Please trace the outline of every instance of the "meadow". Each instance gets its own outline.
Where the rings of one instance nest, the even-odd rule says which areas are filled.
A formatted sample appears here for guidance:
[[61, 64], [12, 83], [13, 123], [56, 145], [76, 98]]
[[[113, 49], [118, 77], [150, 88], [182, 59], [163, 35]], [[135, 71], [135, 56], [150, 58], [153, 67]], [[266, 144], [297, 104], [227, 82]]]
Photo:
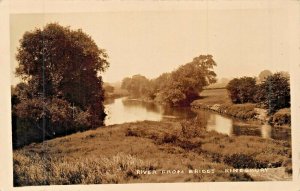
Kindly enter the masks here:
[[[272, 140], [251, 136], [243, 136], [231, 137], [211, 131], [207, 132], [198, 120], [187, 121], [170, 120], [160, 122], [146, 121], [108, 126], [45, 141], [41, 143], [28, 145], [20, 149], [14, 151], [14, 186], [61, 184], [92, 184], [115, 183], [160, 182], [200, 182], [223, 181], [255, 181], [278, 180], [291, 180], [292, 176], [291, 159], [291, 143], [287, 141]], [[247, 173], [225, 172], [225, 169], [269, 169], [264, 173], [251, 172]], [[166, 174], [159, 173], [155, 174], [138, 174], [137, 170], [162, 172], [168, 170], [175, 170], [184, 171], [184, 173]], [[206, 173], [188, 173], [190, 170], [204, 170]], [[207, 171], [213, 169], [214, 173], [207, 173]]]

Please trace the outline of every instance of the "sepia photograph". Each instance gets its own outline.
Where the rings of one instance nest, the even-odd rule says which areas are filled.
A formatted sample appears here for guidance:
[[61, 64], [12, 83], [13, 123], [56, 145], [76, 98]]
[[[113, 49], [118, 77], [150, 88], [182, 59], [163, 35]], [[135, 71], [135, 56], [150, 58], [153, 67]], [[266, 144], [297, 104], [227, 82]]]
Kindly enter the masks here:
[[278, 6], [284, 3], [256, 8], [240, 1], [238, 6], [231, 6], [224, 8], [210, 5], [208, 1], [195, 2], [196, 6], [178, 6], [168, 9], [168, 1], [162, 6], [158, 3], [149, 8], [138, 9], [143, 6], [137, 3], [130, 9], [112, 9], [95, 11], [39, 12], [14, 12], [9, 14], [10, 71], [11, 127], [11, 135], [13, 187], [66, 185], [168, 183], [256, 182], [291, 182], [295, 173], [300, 169], [293, 169], [293, 158], [299, 156], [292, 151], [292, 130], [298, 126], [292, 126], [291, 97], [291, 66], [295, 64], [291, 50], [291, 19], [288, 6]]

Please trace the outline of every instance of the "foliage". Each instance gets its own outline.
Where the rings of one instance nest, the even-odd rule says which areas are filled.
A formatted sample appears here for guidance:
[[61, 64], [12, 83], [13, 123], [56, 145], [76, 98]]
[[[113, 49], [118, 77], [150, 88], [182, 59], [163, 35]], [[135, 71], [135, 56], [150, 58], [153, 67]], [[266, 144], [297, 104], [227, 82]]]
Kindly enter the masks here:
[[172, 106], [186, 105], [190, 103], [196, 98], [199, 97], [199, 92], [203, 91], [203, 87], [215, 82], [216, 82], [216, 74], [212, 69], [216, 64], [211, 55], [201, 55], [193, 59], [193, 61], [180, 67], [176, 70], [171, 73], [170, 78], [166, 83], [166, 87], [161, 93], [161, 95], [163, 102], [168, 104]]
[[105, 83], [103, 84], [104, 96], [106, 98], [110, 98], [113, 94], [114, 96], [115, 88], [113, 86], [107, 83]]
[[[89, 123], [79, 123], [89, 126], [85, 128], [96, 127], [103, 124], [103, 121], [106, 115], [103, 107], [104, 95], [102, 78], [100, 74], [105, 71], [109, 64], [107, 60], [108, 57], [104, 49], [99, 49], [93, 39], [81, 30], [72, 30], [68, 27], [64, 27], [55, 23], [46, 25], [43, 29], [37, 29], [25, 33], [20, 41], [20, 45], [16, 58], [19, 64], [16, 70], [16, 76], [21, 78], [24, 81], [15, 86], [12, 91], [13, 120], [26, 121], [34, 128], [39, 126], [44, 128], [53, 128], [56, 126], [66, 129], [71, 128], [72, 124], [76, 128], [75, 118], [77, 120], [83, 117], [75, 116], [80, 113], [75, 111], [87, 112]], [[18, 123], [21, 126], [26, 124]], [[17, 129], [23, 127], [13, 127]]]
[[246, 119], [244, 120], [250, 119], [254, 119], [257, 114], [255, 111], [255, 104], [250, 103], [246, 103], [244, 104], [225, 104], [220, 106], [220, 113], [221, 113], [235, 117], [241, 119]]
[[86, 34], [81, 30], [71, 30], [70, 28], [61, 26], [57, 24], [48, 24], [42, 29], [36, 29], [30, 32], [26, 32], [20, 42], [20, 46], [16, 58], [20, 65], [16, 70], [16, 74], [23, 79], [30, 89], [30, 98], [36, 98], [51, 99], [56, 97], [64, 100], [85, 111], [89, 111], [91, 118], [93, 127], [101, 125], [105, 115], [102, 102], [103, 102], [102, 78], [99, 74], [105, 71], [109, 64], [107, 61], [107, 55], [103, 49], [99, 49], [91, 37]]
[[147, 97], [151, 99], [155, 99], [165, 104], [172, 106], [178, 106], [187, 105], [199, 96], [199, 92], [203, 90], [203, 87], [215, 82], [216, 82], [216, 75], [212, 69], [216, 64], [211, 55], [201, 55], [198, 57], [194, 58], [192, 62], [186, 64], [181, 66], [176, 70], [170, 73], [165, 73], [161, 75], [156, 79], [150, 80], [145, 77], [140, 75], [136, 75], [131, 78], [125, 78], [122, 83], [122, 88], [127, 89], [132, 96], [137, 97]]
[[235, 168], [265, 168], [267, 167], [267, 163], [263, 163], [254, 159], [254, 158], [248, 155], [242, 154], [232, 154], [234, 155], [226, 156], [224, 158], [224, 163], [228, 164], [234, 167]]
[[128, 78], [123, 79], [122, 83], [121, 88], [128, 90], [128, 91], [131, 95], [131, 96], [135, 97], [139, 97], [145, 95], [147, 95], [150, 81], [144, 76], [137, 74], [139, 75], [135, 75], [130, 78], [126, 77]]
[[284, 108], [279, 110], [275, 113], [274, 114], [271, 118], [270, 121], [272, 124], [279, 125], [284, 125], [286, 124], [291, 125], [291, 112], [290, 108]]
[[254, 102], [254, 97], [256, 90], [256, 82], [255, 78], [251, 77], [245, 77], [247, 76], [239, 78], [234, 78], [234, 79], [230, 81], [226, 87], [229, 93], [231, 99], [233, 103], [241, 103]]
[[235, 78], [228, 83], [227, 88], [230, 97], [233, 103], [258, 103], [264, 107], [268, 108], [268, 113], [271, 114], [282, 108], [290, 107], [290, 91], [289, 74], [285, 72], [280, 72], [270, 75], [269, 71], [262, 71], [260, 77], [264, 76], [268, 76], [260, 84], [256, 84], [255, 78], [249, 77]]
[[105, 91], [105, 92], [109, 93], [113, 93], [114, 91], [114, 87], [109, 84], [105, 83], [103, 86], [103, 87]]
[[266, 80], [261, 83], [258, 87], [258, 90], [256, 96], [256, 100], [261, 103], [266, 107], [268, 108], [268, 113], [273, 113], [282, 108], [290, 107], [290, 86], [289, 79], [285, 76], [284, 76], [280, 73], [276, 73], [266, 78]]

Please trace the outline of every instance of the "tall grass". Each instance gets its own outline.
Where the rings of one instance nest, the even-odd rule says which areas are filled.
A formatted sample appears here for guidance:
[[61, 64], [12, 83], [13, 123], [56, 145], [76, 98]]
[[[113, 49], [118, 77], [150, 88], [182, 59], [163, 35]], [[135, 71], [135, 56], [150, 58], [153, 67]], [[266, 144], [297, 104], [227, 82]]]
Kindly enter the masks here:
[[78, 160], [75, 158], [58, 158], [46, 156], [41, 156], [37, 154], [33, 154], [22, 152], [14, 152], [14, 186], [25, 185], [50, 185], [54, 184], [58, 185], [71, 184], [90, 184], [113, 183], [127, 182], [131, 179], [136, 179], [140, 176], [135, 172], [137, 169], [148, 170], [156, 169], [156, 165], [127, 154], [119, 153], [112, 157], [88, 158]]

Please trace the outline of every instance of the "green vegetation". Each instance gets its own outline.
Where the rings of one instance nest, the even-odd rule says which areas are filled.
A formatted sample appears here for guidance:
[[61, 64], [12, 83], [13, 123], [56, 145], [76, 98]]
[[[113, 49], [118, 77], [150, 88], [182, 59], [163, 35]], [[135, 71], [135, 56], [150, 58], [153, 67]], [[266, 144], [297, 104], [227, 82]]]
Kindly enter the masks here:
[[204, 87], [212, 83], [216, 82], [216, 75], [212, 69], [216, 64], [211, 55], [200, 55], [199, 57], [195, 57], [192, 62], [186, 64], [181, 66], [176, 70], [170, 73], [165, 73], [160, 76], [156, 79], [150, 80], [145, 77], [140, 75], [136, 75], [131, 78], [125, 78], [122, 83], [122, 88], [126, 89], [134, 97], [145, 97], [149, 99], [155, 100], [161, 103], [166, 104], [172, 106], [185, 106], [190, 104], [194, 100], [199, 97], [199, 92], [201, 92]]
[[[270, 140], [257, 137], [248, 136], [230, 137], [211, 131], [206, 131], [202, 122], [195, 119], [191, 121], [169, 121], [156, 122], [148, 121], [109, 126], [46, 141], [41, 144], [32, 144], [14, 151], [14, 184], [18, 186], [29, 185], [64, 184], [117, 183], [152, 182], [188, 182], [211, 181], [234, 181], [271, 180], [274, 172], [280, 171], [277, 175], [277, 180], [291, 180], [291, 144], [287, 141]], [[268, 172], [261, 177], [254, 173], [224, 173], [224, 169], [235, 168], [269, 168]], [[143, 175], [137, 174], [135, 170], [167, 170], [170, 169], [181, 169], [186, 171], [184, 174], [169, 174]], [[189, 174], [187, 171], [192, 169], [215, 169], [215, 173], [207, 173]]]
[[[42, 29], [37, 29], [25, 33], [20, 41], [20, 45], [16, 58], [19, 64], [15, 74], [24, 81], [12, 88], [12, 112], [14, 146], [19, 146], [25, 143], [17, 140], [24, 136], [28, 138], [28, 142], [32, 139], [39, 139], [41, 140], [62, 134], [64, 135], [75, 131], [98, 127], [103, 124], [105, 115], [103, 103], [104, 99], [104, 92], [102, 86], [102, 78], [100, 74], [105, 71], [109, 64], [107, 60], [107, 55], [103, 49], [98, 48], [93, 39], [81, 30], [72, 30], [68, 27], [64, 27], [57, 24], [48, 24]], [[35, 131], [36, 137], [26, 136], [27, 128]]]

